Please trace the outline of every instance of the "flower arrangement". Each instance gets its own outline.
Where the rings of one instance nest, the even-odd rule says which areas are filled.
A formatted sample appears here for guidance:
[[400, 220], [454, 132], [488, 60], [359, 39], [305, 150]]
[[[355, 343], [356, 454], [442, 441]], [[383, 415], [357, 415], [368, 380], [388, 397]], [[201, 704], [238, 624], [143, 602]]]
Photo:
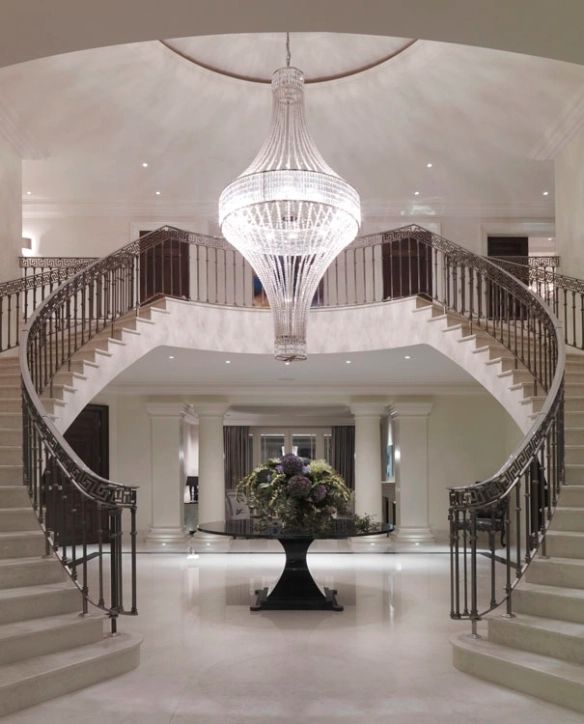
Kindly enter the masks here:
[[251, 509], [255, 510], [258, 516], [266, 522], [275, 519], [285, 526], [292, 527], [320, 527], [330, 520], [338, 513], [343, 514], [349, 512], [351, 500], [351, 492], [340, 475], [324, 460], [307, 460], [292, 454], [288, 454], [279, 459], [272, 459], [256, 468], [237, 485], [237, 493], [241, 498], [245, 497]]

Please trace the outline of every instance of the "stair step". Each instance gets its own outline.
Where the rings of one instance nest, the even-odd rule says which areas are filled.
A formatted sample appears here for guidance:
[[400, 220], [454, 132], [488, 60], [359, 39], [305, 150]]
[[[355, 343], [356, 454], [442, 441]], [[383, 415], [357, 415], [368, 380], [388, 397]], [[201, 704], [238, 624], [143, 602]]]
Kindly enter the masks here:
[[461, 634], [452, 639], [454, 664], [457, 669], [486, 680], [545, 700], [584, 713], [584, 667], [554, 658], [505, 646], [483, 639], [473, 639], [469, 634]]
[[584, 427], [584, 412], [577, 412], [566, 410], [565, 413], [565, 422], [566, 426], [571, 428], [578, 427]]
[[566, 476], [569, 480], [569, 483], [564, 485], [561, 489], [559, 497], [559, 504], [563, 507], [584, 507], [584, 466], [577, 466], [571, 465], [566, 467]]
[[584, 563], [584, 533], [575, 531], [564, 531], [550, 530], [547, 534], [547, 552], [550, 557], [583, 559]]
[[22, 411], [20, 410], [16, 412], [7, 412], [3, 410], [2, 406], [0, 406], [0, 428], [4, 429], [17, 430], [22, 430]]
[[22, 449], [21, 445], [16, 445], [12, 446], [6, 445], [0, 445], [0, 464], [4, 465], [8, 464], [22, 466]]
[[488, 619], [489, 641], [514, 648], [556, 658], [576, 664], [584, 664], [584, 624], [522, 614], [518, 614], [511, 618], [499, 616]]
[[69, 580], [49, 584], [31, 585], [0, 590], [0, 625], [8, 623], [66, 613], [81, 612], [82, 608], [81, 592]]
[[68, 579], [67, 573], [58, 559], [54, 557], [40, 557], [36, 556], [28, 558], [0, 559], [0, 589], [19, 588], [44, 584], [64, 582]]
[[[528, 567], [525, 575], [527, 583], [533, 583], [550, 586], [584, 589], [584, 561], [576, 558], [552, 557], [548, 558], [535, 558]], [[547, 534], [550, 535], [551, 531]]]
[[0, 508], [0, 532], [33, 530], [38, 526], [37, 517], [32, 507], [29, 505], [24, 507]]
[[23, 467], [22, 462], [19, 464], [0, 464], [0, 487], [5, 486], [12, 486], [16, 484], [22, 484], [23, 478]]
[[44, 555], [46, 549], [45, 542], [45, 537], [39, 528], [26, 531], [9, 531], [0, 533], [0, 559], [5, 558], [9, 558], [26, 557], [38, 555], [40, 556]]
[[105, 619], [103, 615], [89, 615], [83, 616], [78, 613], [62, 615], [11, 623], [0, 626], [0, 666], [81, 646], [94, 643], [103, 639], [103, 628]]
[[22, 409], [22, 400], [20, 396], [18, 397], [14, 397], [8, 398], [3, 398], [0, 402], [0, 409], [5, 413], [21, 413]]
[[15, 508], [24, 507], [31, 504], [27, 489], [22, 485], [14, 485], [12, 486], [0, 486], [0, 508]]
[[584, 444], [584, 427], [565, 427], [565, 441], [566, 445], [575, 445]]
[[584, 507], [556, 507], [552, 520], [551, 527], [551, 531], [576, 531], [584, 533]]
[[0, 717], [22, 709], [130, 671], [138, 666], [141, 638], [135, 635], [123, 633], [115, 637], [107, 637], [98, 642], [55, 653], [53, 653], [0, 667]]
[[513, 593], [513, 610], [518, 613], [576, 622], [584, 624], [584, 588], [561, 587], [529, 582], [523, 579]]
[[570, 397], [566, 396], [565, 403], [565, 410], [569, 412], [584, 412], [584, 396], [572, 396]]

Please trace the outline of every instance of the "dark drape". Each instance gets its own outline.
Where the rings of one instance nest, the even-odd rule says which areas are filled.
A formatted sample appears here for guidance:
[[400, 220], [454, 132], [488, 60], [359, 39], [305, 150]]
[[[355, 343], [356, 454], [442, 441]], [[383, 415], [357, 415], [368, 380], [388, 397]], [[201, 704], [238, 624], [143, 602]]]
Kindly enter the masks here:
[[331, 463], [333, 467], [344, 479], [348, 487], [354, 489], [354, 475], [355, 463], [354, 459], [355, 449], [355, 430], [354, 426], [332, 426], [331, 449]]
[[252, 444], [250, 436], [250, 431], [248, 426], [224, 426], [224, 454], [225, 458], [224, 465], [226, 490], [233, 489], [241, 479], [251, 472], [253, 466], [252, 459]]

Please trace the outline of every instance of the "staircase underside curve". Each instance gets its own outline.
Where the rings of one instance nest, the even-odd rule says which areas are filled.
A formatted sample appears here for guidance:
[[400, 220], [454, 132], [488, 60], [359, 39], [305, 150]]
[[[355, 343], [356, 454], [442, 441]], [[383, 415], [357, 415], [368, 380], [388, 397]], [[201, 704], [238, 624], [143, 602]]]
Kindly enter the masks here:
[[[45, 399], [48, 411], [55, 416], [55, 423], [60, 431], [66, 430], [87, 403], [123, 371], [153, 349], [164, 346], [230, 353], [272, 354], [273, 328], [269, 310], [218, 307], [167, 298], [142, 309], [139, 315], [129, 315], [116, 323], [113, 338], [110, 329], [95, 337], [74, 356], [71, 371], [63, 370], [57, 374], [53, 400]], [[516, 371], [512, 354], [484, 332], [472, 334], [466, 323], [450, 313], [446, 315], [437, 307], [414, 297], [406, 299], [364, 306], [312, 310], [308, 341], [308, 354], [368, 351], [423, 344], [432, 346], [465, 370], [499, 401], [524, 433], [530, 427], [542, 399], [529, 397], [531, 375], [520, 367]], [[493, 461], [495, 467], [503, 461]]]

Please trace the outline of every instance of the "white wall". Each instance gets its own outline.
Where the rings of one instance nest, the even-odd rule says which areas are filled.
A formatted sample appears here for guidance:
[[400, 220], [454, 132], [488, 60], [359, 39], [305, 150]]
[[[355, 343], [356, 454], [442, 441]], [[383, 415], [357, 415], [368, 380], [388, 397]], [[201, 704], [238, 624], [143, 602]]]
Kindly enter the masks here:
[[[431, 528], [440, 539], [444, 538], [448, 525], [448, 487], [477, 481], [493, 474], [503, 463], [521, 437], [519, 429], [500, 405], [489, 394], [477, 395], [438, 395], [434, 397], [429, 422], [429, 507]], [[138, 529], [143, 535], [150, 527], [152, 519], [152, 471], [150, 449], [150, 423], [146, 405], [153, 397], [108, 394], [99, 396], [96, 401], [110, 406], [110, 438], [110, 462], [111, 476], [118, 482], [138, 485]], [[185, 465], [187, 474], [196, 475], [198, 471], [198, 429], [196, 425], [186, 424]]]
[[556, 221], [556, 241], [561, 260], [561, 269], [563, 273], [582, 278], [584, 274], [584, 128], [567, 144], [563, 148], [555, 161], [555, 199]]
[[22, 163], [20, 158], [9, 143], [0, 134], [0, 281], [12, 279], [19, 277], [18, 260], [22, 246]]
[[504, 409], [492, 396], [483, 394], [476, 396], [436, 396], [429, 419], [429, 493], [430, 527], [436, 535], [443, 539], [448, 527], [448, 487], [464, 485], [481, 480], [496, 473], [523, 436], [521, 431]]

